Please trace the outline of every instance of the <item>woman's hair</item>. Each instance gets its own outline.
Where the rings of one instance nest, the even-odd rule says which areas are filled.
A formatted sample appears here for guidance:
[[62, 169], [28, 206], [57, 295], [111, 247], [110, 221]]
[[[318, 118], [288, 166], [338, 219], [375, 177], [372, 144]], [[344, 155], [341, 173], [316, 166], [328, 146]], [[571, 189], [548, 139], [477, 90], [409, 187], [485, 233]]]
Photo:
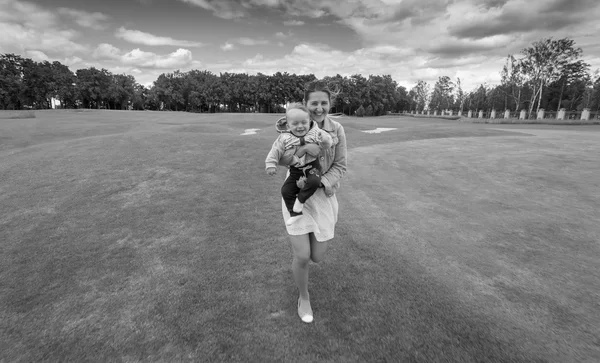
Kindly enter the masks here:
[[338, 85], [333, 82], [326, 82], [322, 80], [315, 80], [309, 82], [305, 84], [304, 97], [304, 102], [307, 102], [310, 94], [314, 92], [323, 92], [327, 94], [329, 98], [330, 104], [333, 105], [333, 103], [338, 94], [341, 92]]
[[298, 109], [303, 111], [310, 115], [310, 113], [308, 109], [304, 104], [296, 102], [288, 104], [288, 105], [286, 109], [286, 113], [291, 110], [294, 109]]

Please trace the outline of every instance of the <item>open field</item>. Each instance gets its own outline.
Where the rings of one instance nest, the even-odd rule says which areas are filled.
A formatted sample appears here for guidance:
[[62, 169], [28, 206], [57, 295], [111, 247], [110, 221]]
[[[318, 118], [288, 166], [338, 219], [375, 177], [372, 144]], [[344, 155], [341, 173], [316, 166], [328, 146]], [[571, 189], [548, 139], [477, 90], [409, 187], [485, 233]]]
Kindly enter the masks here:
[[[264, 159], [276, 135], [273, 125], [278, 115], [95, 111], [37, 111], [34, 119], [0, 119], [0, 362], [65, 361], [161, 361], [494, 362], [599, 362], [600, 350], [600, 126], [508, 125], [469, 124], [457, 121], [390, 117], [340, 119], [346, 130], [349, 148], [349, 171], [338, 194], [340, 219], [325, 262], [311, 265], [310, 292], [316, 322], [303, 325], [296, 313], [297, 295], [290, 270], [291, 254], [280, 210], [279, 191], [284, 173], [270, 179], [264, 172]], [[397, 130], [372, 134], [361, 131], [389, 127]], [[258, 129], [257, 134], [240, 136], [247, 129]]]

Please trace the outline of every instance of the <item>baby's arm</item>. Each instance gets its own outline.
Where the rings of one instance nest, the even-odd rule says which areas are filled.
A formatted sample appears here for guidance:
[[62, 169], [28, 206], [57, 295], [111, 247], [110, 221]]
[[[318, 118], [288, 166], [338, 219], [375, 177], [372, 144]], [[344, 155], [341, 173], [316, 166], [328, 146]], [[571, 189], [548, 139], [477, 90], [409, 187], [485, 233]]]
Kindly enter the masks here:
[[285, 166], [296, 165], [299, 161], [299, 157], [295, 154], [296, 150], [296, 146], [292, 148], [284, 151], [279, 161], [279, 165]]
[[280, 163], [280, 160], [285, 151], [285, 146], [280, 135], [274, 142], [270, 151], [269, 152], [265, 161], [265, 169], [268, 173], [272, 175], [272, 173], [268, 170], [274, 168], [276, 172], [278, 163]]

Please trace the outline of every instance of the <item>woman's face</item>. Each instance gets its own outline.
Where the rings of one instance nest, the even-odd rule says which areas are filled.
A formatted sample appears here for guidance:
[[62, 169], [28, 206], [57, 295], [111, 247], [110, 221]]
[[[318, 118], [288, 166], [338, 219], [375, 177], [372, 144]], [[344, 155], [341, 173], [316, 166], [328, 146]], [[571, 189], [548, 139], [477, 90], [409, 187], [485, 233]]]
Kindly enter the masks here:
[[309, 110], [311, 114], [312, 119], [318, 122], [322, 122], [329, 111], [330, 107], [330, 102], [328, 94], [322, 91], [317, 91], [309, 94], [308, 100], [306, 105]]

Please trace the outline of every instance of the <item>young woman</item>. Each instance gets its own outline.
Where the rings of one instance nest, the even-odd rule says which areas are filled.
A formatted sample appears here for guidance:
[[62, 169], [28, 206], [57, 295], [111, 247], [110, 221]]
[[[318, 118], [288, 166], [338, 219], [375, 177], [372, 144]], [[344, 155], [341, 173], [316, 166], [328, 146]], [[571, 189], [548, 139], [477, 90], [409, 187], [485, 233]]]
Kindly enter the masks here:
[[[312, 144], [301, 146], [297, 149], [296, 154], [301, 155], [305, 153], [318, 157], [321, 171], [321, 186], [306, 202], [303, 208], [303, 217], [292, 225], [285, 225], [290, 238], [293, 254], [292, 268], [294, 279], [299, 291], [298, 306], [298, 313], [303, 322], [309, 323], [313, 321], [313, 315], [308, 290], [309, 260], [317, 263], [323, 260], [328, 246], [328, 241], [334, 237], [334, 231], [338, 213], [338, 202], [335, 194], [340, 185], [340, 180], [346, 172], [346, 159], [347, 155], [346, 138], [343, 126], [327, 116], [333, 100], [337, 94], [331, 91], [325, 83], [320, 81], [315, 81], [306, 85], [304, 95], [304, 102], [310, 113], [311, 120], [315, 121], [320, 128], [328, 133], [332, 139], [332, 146], [322, 150], [318, 145]], [[289, 219], [290, 215], [285, 203], [282, 198], [282, 210], [284, 221]]]

